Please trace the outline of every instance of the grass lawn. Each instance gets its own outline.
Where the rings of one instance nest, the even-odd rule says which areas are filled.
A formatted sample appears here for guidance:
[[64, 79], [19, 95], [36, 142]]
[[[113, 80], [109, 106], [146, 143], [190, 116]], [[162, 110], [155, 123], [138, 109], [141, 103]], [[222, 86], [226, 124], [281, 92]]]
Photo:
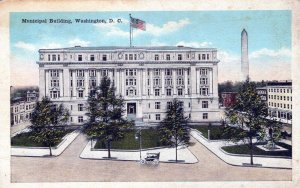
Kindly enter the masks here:
[[[228, 139], [231, 137], [229, 134], [223, 134], [225, 128], [222, 126], [210, 126], [210, 138], [211, 140]], [[207, 125], [203, 126], [192, 126], [190, 127], [196, 129], [201, 132], [204, 137], [208, 139], [208, 132], [209, 126]], [[242, 131], [242, 129], [238, 128], [228, 127], [229, 131], [227, 132], [233, 132], [233, 130], [238, 131]], [[232, 131], [229, 130], [233, 129], [232, 130]]]
[[[126, 132], [124, 137], [122, 140], [114, 141], [111, 144], [111, 148], [114, 149], [134, 150], [140, 149], [139, 148], [139, 141], [135, 139], [135, 134], [137, 130], [131, 130], [127, 132]], [[143, 129], [142, 132], [142, 148], [150, 148], [163, 146], [159, 140], [160, 140], [159, 135], [157, 130], [155, 129], [149, 128], [151, 129]], [[97, 149], [107, 149], [107, 143], [102, 140], [98, 140], [94, 148]]]
[[[260, 149], [256, 147], [253, 148], [253, 154], [256, 155], [262, 155], [279, 156], [283, 156], [292, 157], [292, 147], [289, 145], [284, 143], [278, 142], [276, 144], [289, 150], [285, 151], [265, 151]], [[229, 153], [238, 154], [249, 154], [250, 156], [250, 151], [248, 145], [240, 145], [236, 146], [228, 146], [222, 147], [223, 150]]]
[[[29, 138], [32, 134], [32, 132], [26, 132], [17, 135], [11, 138], [11, 146], [17, 146], [34, 147], [48, 147], [42, 143], [39, 143], [35, 142]], [[67, 134], [73, 131], [74, 130], [69, 129], [67, 130], [66, 130], [58, 143], [55, 143], [57, 144], [51, 147], [53, 147], [57, 146], [61, 141], [62, 138]]]

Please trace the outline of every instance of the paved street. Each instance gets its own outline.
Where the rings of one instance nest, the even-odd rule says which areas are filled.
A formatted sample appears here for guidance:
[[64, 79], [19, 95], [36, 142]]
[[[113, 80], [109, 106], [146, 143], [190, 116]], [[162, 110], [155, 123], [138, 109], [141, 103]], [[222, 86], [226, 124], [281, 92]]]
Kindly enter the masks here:
[[189, 148], [197, 157], [200, 163], [192, 164], [178, 164], [160, 163], [158, 167], [144, 166], [140, 166], [137, 162], [125, 161], [116, 161], [94, 160], [80, 159], [79, 156], [87, 142], [84, 135], [80, 134], [70, 146], [58, 157], [49, 158], [33, 157], [11, 157], [11, 162], [12, 182], [50, 182], [73, 181], [160, 181], [197, 181], [230, 180], [291, 180], [292, 170], [282, 169], [260, 168], [237, 167], [226, 164], [194, 139], [191, 139], [195, 144]]

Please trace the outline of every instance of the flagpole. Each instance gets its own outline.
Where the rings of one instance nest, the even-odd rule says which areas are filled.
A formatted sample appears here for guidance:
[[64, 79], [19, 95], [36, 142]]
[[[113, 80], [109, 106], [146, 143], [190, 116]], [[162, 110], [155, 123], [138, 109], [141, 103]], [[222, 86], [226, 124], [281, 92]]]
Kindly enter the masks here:
[[132, 40], [131, 42], [132, 38], [132, 32], [131, 19], [131, 14], [129, 14], [129, 16], [130, 20], [129, 18], [130, 26], [130, 47], [132, 47]]

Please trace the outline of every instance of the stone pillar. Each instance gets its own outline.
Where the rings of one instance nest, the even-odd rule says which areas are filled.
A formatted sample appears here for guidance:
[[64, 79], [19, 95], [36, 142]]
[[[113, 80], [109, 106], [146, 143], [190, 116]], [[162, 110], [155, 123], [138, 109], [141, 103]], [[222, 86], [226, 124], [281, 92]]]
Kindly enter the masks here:
[[147, 70], [148, 69], [144, 68], [142, 70], [142, 77], [143, 75], [142, 80], [143, 78], [142, 86], [143, 90], [142, 88], [143, 92], [142, 94], [143, 96], [147, 95], [147, 89], [148, 85], [147, 80]]
[[72, 70], [73, 80], [73, 89], [72, 87], [73, 91], [73, 96], [71, 96], [76, 98], [77, 94], [76, 92], [77, 90], [76, 91], [77, 85], [77, 76], [76, 72], [78, 72], [76, 70]]
[[46, 94], [46, 90], [44, 89], [46, 89], [45, 85], [46, 87], [45, 76], [45, 72], [44, 68], [41, 68], [40, 66], [39, 71], [39, 100], [41, 100], [43, 96], [44, 97]]
[[200, 78], [199, 73], [199, 69], [196, 69], [196, 78], [195, 82], [196, 86], [195, 84], [196, 90], [196, 94], [198, 95], [200, 93], [199, 88], [199, 80]]
[[116, 94], [119, 95], [120, 93], [119, 80], [120, 82], [120, 73], [118, 69], [114, 69], [115, 75], [115, 82]]
[[184, 69], [184, 89], [185, 87], [184, 91], [185, 95], [188, 95], [188, 80], [187, 69]]
[[101, 73], [99, 69], [96, 69], [96, 86], [99, 86], [101, 82], [100, 77], [101, 77], [100, 73]]
[[150, 96], [153, 96], [153, 69], [150, 69]]
[[88, 97], [89, 87], [89, 75], [87, 74], [89, 74], [88, 70], [84, 70], [84, 89], [85, 87], [84, 93], [84, 97]]
[[121, 78], [120, 79], [122, 91], [122, 96], [126, 96], [125, 85], [125, 69], [121, 69]]
[[65, 94], [63, 88], [63, 69], [61, 70], [59, 70], [59, 82], [60, 94], [59, 98], [63, 97]]
[[66, 97], [70, 97], [70, 93], [68, 92], [70, 92], [69, 87], [70, 89], [70, 78], [69, 69], [65, 68], [64, 70], [63, 68], [63, 87], [64, 95], [63, 95], [66, 99]]
[[191, 89], [191, 93], [193, 97], [196, 93], [196, 85], [197, 87], [196, 82], [196, 71], [195, 66], [191, 66], [191, 80], [190, 78], [191, 85], [190, 83]]
[[217, 65], [213, 65], [212, 76], [212, 82], [213, 90], [212, 88], [213, 94], [214, 97], [218, 97], [218, 69]]
[[177, 95], [176, 84], [177, 84], [176, 73], [176, 69], [172, 69], [172, 76], [173, 90], [173, 96], [176, 95]]
[[212, 96], [214, 92], [213, 91], [213, 87], [214, 89], [213, 84], [213, 68], [209, 68], [209, 75], [208, 80], [209, 78], [208, 82], [209, 80], [209, 95], [211, 95]]
[[142, 79], [141, 74], [141, 70], [139, 69], [135, 70], [137, 71], [137, 76], [135, 77], [137, 86], [136, 88], [137, 90], [137, 97], [140, 98], [141, 96], [141, 77]]
[[161, 69], [161, 83], [162, 91], [162, 95], [165, 95], [165, 69]]
[[51, 97], [50, 96], [49, 89], [50, 85], [49, 87], [49, 80], [50, 82], [49, 78], [50, 80], [49, 70], [45, 70], [46, 76], [45, 86], [46, 88], [45, 96]]

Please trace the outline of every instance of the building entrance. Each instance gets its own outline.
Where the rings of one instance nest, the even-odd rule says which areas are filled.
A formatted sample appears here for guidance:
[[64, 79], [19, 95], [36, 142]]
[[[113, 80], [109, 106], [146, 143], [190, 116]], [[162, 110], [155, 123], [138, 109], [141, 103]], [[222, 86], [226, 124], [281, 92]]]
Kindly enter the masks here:
[[127, 114], [131, 114], [135, 115], [136, 113], [136, 103], [127, 103]]

